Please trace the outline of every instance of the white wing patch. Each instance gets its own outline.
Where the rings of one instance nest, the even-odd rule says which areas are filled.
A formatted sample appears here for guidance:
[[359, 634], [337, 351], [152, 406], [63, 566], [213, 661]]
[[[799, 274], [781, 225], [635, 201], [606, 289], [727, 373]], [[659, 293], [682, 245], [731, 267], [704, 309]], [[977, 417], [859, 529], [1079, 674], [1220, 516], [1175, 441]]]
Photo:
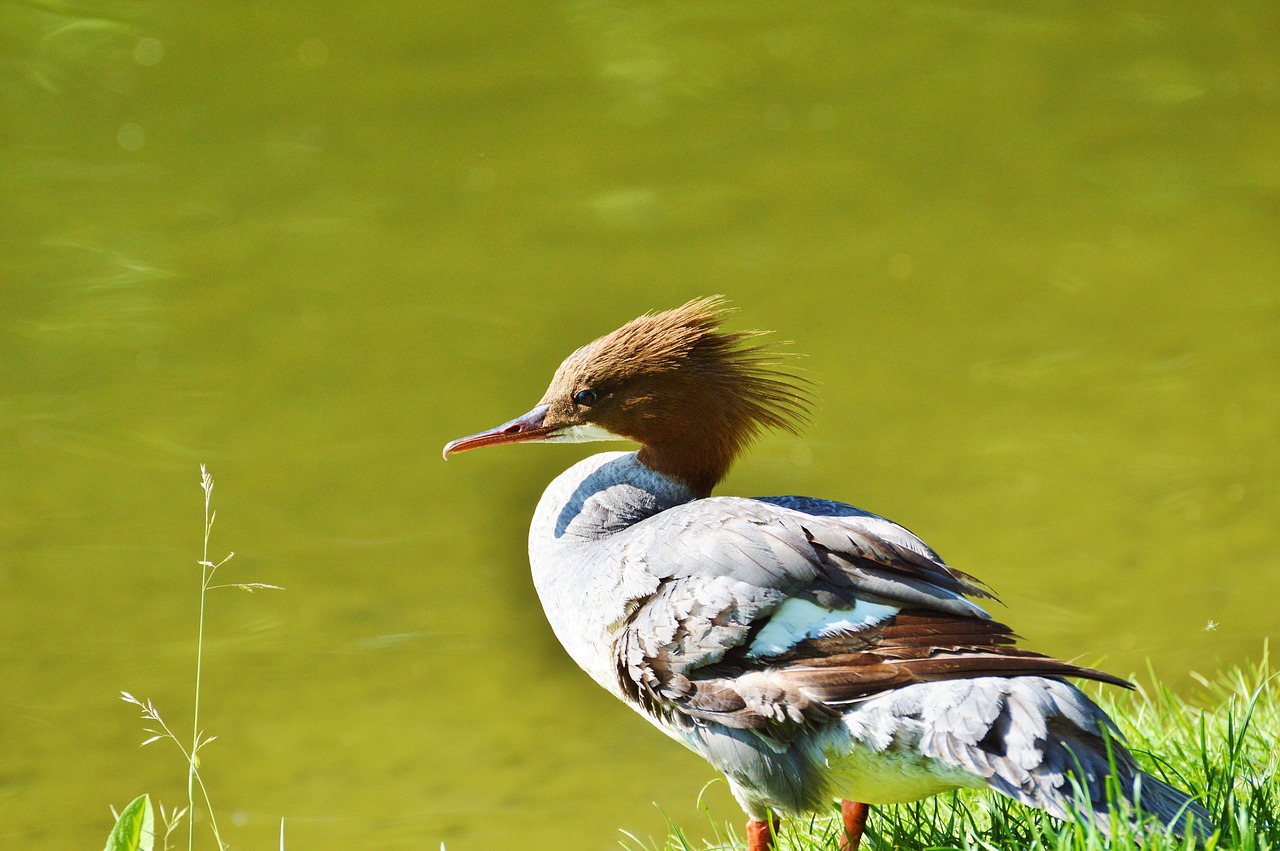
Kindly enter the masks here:
[[803, 639], [822, 637], [844, 632], [854, 632], [885, 620], [898, 613], [898, 607], [858, 601], [852, 609], [829, 609], [803, 599], [789, 599], [775, 610], [768, 622], [757, 635], [746, 653], [748, 657], [761, 657], [779, 655]]

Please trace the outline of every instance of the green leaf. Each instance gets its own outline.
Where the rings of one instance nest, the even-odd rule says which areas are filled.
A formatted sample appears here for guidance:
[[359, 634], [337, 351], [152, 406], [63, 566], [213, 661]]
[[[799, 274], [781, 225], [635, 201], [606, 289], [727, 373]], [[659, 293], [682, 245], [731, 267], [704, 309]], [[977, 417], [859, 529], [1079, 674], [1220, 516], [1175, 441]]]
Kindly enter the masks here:
[[152, 851], [154, 842], [154, 814], [148, 795], [144, 794], [133, 800], [121, 813], [107, 840], [105, 851]]

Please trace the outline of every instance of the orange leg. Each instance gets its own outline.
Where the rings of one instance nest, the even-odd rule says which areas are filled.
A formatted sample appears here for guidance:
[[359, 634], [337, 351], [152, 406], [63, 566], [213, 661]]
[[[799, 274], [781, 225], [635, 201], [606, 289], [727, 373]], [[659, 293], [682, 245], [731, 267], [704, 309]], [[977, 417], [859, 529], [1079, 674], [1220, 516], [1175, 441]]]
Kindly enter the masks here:
[[841, 812], [845, 835], [839, 847], [844, 851], [858, 851], [869, 812], [869, 806], [864, 803], [842, 800], [841, 805]]
[[747, 827], [748, 851], [772, 851], [774, 844], [774, 838], [780, 826], [780, 819], [775, 815], [770, 815], [768, 820], [749, 820]]

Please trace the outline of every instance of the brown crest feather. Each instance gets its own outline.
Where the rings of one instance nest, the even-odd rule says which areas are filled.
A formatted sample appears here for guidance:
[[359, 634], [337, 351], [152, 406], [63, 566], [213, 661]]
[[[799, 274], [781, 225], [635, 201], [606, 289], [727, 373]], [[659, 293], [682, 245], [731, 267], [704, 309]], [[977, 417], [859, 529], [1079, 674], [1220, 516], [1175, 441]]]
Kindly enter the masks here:
[[807, 419], [809, 400], [805, 379], [777, 368], [777, 362], [788, 355], [754, 341], [767, 331], [722, 331], [719, 324], [727, 311], [721, 296], [698, 298], [672, 310], [642, 316], [574, 352], [560, 367], [544, 400], [553, 405], [583, 388], [592, 388], [606, 401], [588, 419], [615, 434], [643, 443], [640, 459], [651, 468], [680, 479], [705, 495], [722, 478], [738, 453], [766, 428], [795, 432]]

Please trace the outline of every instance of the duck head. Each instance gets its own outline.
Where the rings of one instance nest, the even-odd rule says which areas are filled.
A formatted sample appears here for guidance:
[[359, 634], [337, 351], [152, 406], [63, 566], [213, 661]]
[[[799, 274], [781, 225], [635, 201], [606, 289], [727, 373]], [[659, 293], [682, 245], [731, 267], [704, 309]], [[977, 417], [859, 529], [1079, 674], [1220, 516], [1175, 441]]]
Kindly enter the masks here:
[[487, 446], [524, 442], [580, 442], [602, 440], [629, 440], [641, 444], [639, 460], [653, 470], [681, 481], [704, 496], [722, 479], [738, 454], [767, 427], [794, 432], [807, 417], [808, 397], [804, 380], [777, 368], [779, 353], [755, 342], [763, 331], [726, 332], [719, 325], [726, 310], [719, 296], [693, 300], [672, 310], [640, 317], [575, 351], [560, 365], [538, 404], [530, 412], [489, 430], [452, 441], [444, 447], [444, 456]]

